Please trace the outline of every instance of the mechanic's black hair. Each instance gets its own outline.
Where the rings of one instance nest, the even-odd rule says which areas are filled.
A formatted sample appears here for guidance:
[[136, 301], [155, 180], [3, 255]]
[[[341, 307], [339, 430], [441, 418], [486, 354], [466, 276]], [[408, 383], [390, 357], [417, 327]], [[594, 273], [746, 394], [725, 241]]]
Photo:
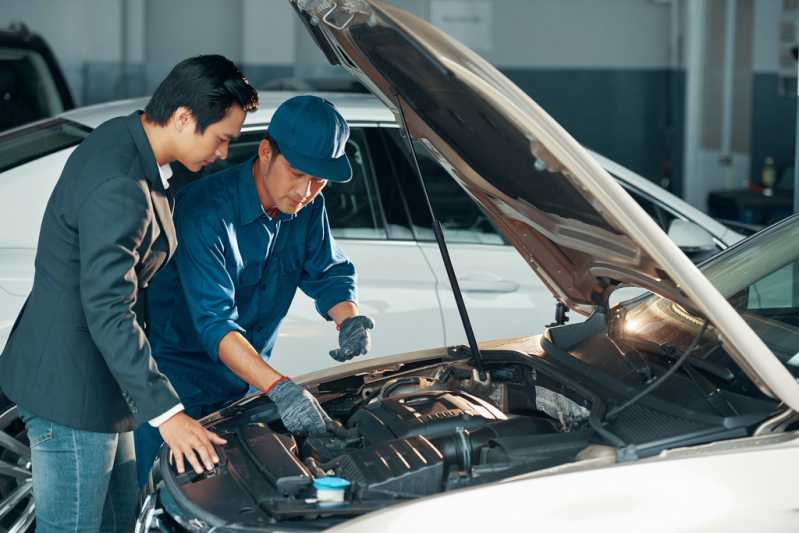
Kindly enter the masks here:
[[203, 55], [187, 59], [177, 64], [158, 87], [145, 108], [146, 119], [161, 126], [165, 125], [178, 107], [184, 106], [190, 110], [196, 121], [196, 132], [202, 134], [208, 126], [222, 119], [229, 108], [233, 105], [239, 105], [246, 112], [255, 110], [258, 105], [258, 94], [235, 64], [222, 55]]

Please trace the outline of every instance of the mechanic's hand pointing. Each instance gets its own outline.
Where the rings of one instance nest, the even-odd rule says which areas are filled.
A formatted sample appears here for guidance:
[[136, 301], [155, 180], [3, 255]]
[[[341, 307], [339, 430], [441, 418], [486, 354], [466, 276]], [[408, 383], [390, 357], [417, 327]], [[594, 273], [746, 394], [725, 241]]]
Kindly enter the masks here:
[[370, 330], [374, 328], [375, 324], [371, 318], [365, 315], [358, 315], [347, 318], [340, 324], [339, 333], [339, 342], [340, 348], [329, 352], [330, 356], [337, 361], [344, 362], [356, 356], [367, 354], [371, 347], [371, 335]]
[[188, 461], [198, 475], [203, 473], [203, 466], [209, 471], [213, 470], [215, 463], [219, 463], [219, 458], [214, 449], [213, 444], [225, 444], [226, 440], [207, 430], [198, 422], [181, 411], [158, 426], [159, 431], [164, 441], [170, 449], [171, 454], [175, 461], [178, 473], [182, 474], [185, 470], [184, 459]]
[[327, 426], [332, 420], [325, 412], [315, 397], [284, 375], [267, 391], [267, 396], [273, 400], [277, 407], [282, 421], [285, 426], [291, 433], [303, 436], [321, 434], [327, 432]]

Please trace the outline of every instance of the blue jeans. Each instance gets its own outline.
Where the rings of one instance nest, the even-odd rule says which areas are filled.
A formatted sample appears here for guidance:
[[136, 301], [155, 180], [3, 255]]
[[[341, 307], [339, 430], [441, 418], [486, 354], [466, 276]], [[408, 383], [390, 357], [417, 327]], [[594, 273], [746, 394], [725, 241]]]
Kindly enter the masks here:
[[19, 406], [18, 411], [27, 428], [30, 444], [33, 475], [33, 491], [36, 508], [36, 533], [67, 532], [130, 532], [134, 529], [138, 496], [135, 475], [135, 457], [132, 433], [102, 433], [80, 430], [61, 425], [37, 416]]

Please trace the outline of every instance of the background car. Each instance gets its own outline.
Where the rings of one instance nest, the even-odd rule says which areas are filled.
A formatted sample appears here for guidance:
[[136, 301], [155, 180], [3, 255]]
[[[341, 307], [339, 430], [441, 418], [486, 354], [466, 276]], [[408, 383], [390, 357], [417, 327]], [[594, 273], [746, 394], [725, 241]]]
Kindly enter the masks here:
[[38, 35], [31, 32], [23, 25], [15, 25], [5, 29], [0, 29], [0, 131], [56, 115], [74, 107], [73, 99], [61, 69], [47, 43]]
[[[372, 95], [323, 94], [334, 103], [351, 126], [351, 137], [346, 148], [353, 165], [354, 178], [346, 184], [329, 183], [324, 192], [334, 237], [357, 266], [362, 311], [375, 318], [377, 325], [371, 357], [464, 341], [449, 284], [434, 239], [422, 192], [393, 114]], [[496, 338], [523, 335], [532, 327], [541, 328], [555, 319], [555, 300], [542, 284], [529, 276], [525, 264], [486, 218], [420, 143], [413, 144], [435, 210], [456, 262], [459, 282], [472, 314], [475, 330], [481, 337]], [[4, 344], [9, 330], [31, 287], [34, 257], [40, 222], [49, 195], [69, 154], [90, 131], [105, 120], [145, 107], [146, 98], [82, 108], [53, 119], [0, 135], [0, 197], [14, 199], [0, 214], [1, 227], [14, 228], [0, 239], [0, 347]], [[595, 157], [666, 231], [672, 234], [684, 251], [698, 260], [739, 241], [742, 237], [651, 182], [594, 153]], [[310, 299], [299, 291], [279, 332], [272, 360], [277, 368], [293, 376], [335, 364], [327, 352], [337, 345], [336, 330], [321, 320]], [[276, 106], [294, 93], [261, 92], [261, 109], [248, 115], [239, 139], [231, 143], [227, 160], [218, 162], [196, 175], [176, 166], [173, 186], [177, 188], [201, 176], [241, 162], [253, 156]]]

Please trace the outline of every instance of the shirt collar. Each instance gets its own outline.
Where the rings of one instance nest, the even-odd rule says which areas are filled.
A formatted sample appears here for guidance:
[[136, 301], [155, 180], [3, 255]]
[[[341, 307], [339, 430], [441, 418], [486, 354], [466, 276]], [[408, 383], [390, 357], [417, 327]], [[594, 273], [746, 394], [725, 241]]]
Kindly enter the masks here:
[[260, 202], [254, 180], [252, 168], [255, 158], [251, 158], [240, 165], [239, 172], [239, 221], [242, 225], [251, 223], [260, 218], [265, 214]]
[[251, 223], [263, 217], [273, 220], [287, 220], [292, 219], [297, 215], [277, 212], [277, 216], [270, 216], [262, 207], [255, 184], [252, 168], [256, 157], [253, 157], [241, 165], [239, 169], [239, 222], [243, 225]]
[[169, 180], [173, 175], [173, 171], [169, 163], [164, 164], [160, 166], [159, 165], [158, 170], [164, 189], [166, 190], [170, 187]]

